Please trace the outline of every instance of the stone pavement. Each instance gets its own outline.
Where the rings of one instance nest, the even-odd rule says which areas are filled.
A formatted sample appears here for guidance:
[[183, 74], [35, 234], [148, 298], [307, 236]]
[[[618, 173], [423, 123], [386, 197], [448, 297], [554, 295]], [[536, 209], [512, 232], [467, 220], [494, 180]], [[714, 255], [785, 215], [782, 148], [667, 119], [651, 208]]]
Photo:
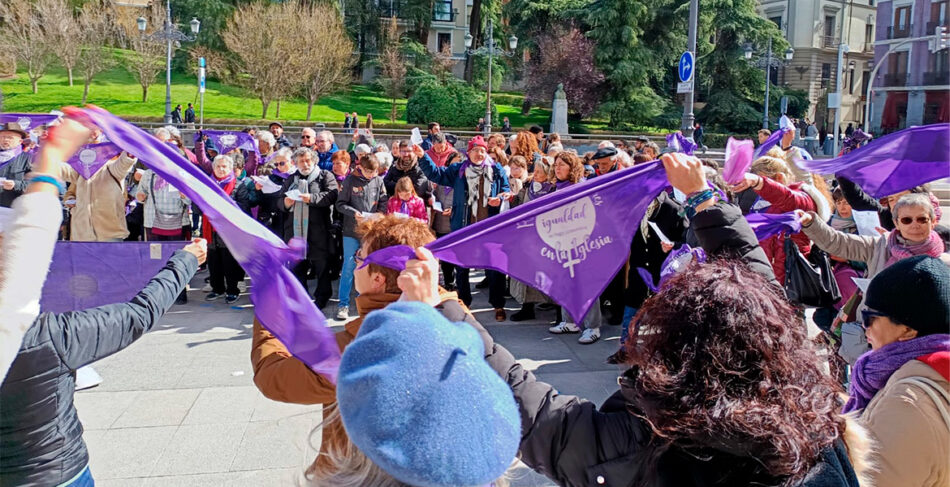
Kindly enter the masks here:
[[[76, 393], [75, 398], [89, 451], [92, 472], [98, 486], [167, 487], [304, 485], [300, 475], [315, 457], [319, 444], [320, 407], [283, 404], [266, 399], [254, 388], [249, 357], [253, 308], [246, 294], [232, 307], [221, 300], [206, 304], [200, 291], [207, 273], [202, 271], [193, 280], [187, 306], [174, 306], [152, 331], [124, 351], [93, 364], [105, 381], [97, 387]], [[538, 321], [496, 323], [485, 293], [477, 293], [472, 307], [476, 316], [494, 336], [540, 378], [567, 394], [575, 394], [600, 403], [616, 390], [617, 367], [605, 364], [604, 359], [617, 348], [620, 327], [603, 325], [601, 341], [591, 345], [578, 345], [576, 335], [553, 335], [546, 332], [554, 311], [540, 312]], [[554, 484], [520, 464], [510, 471], [514, 487], [540, 487]], [[508, 299], [509, 315], [517, 309], [516, 301]], [[481, 273], [473, 273], [473, 283], [481, 280]]]

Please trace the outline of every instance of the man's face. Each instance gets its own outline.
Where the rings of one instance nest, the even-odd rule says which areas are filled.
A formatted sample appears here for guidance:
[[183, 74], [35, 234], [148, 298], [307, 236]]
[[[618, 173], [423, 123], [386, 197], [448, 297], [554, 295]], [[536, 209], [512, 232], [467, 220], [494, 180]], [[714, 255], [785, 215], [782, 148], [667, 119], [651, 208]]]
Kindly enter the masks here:
[[314, 146], [317, 151], [323, 153], [330, 151], [332, 147], [333, 143], [333, 139], [329, 137], [324, 133], [316, 134], [315, 138], [315, 142]]
[[441, 132], [441, 129], [439, 125], [437, 124], [428, 132], [431, 134], [437, 134]]
[[598, 167], [598, 168], [601, 173], [605, 173], [611, 170], [615, 164], [615, 161], [610, 157], [603, 158], [594, 160], [594, 162]]
[[14, 148], [22, 143], [22, 138], [20, 134], [16, 132], [12, 131], [0, 131], [0, 150], [9, 150]]
[[302, 175], [307, 176], [310, 174], [314, 167], [313, 158], [311, 154], [304, 154], [296, 158], [295, 163], [298, 170]]
[[283, 129], [281, 126], [277, 125], [271, 125], [269, 128], [271, 133], [273, 134], [275, 138], [279, 138], [283, 133]]
[[758, 136], [758, 140], [759, 144], [763, 144], [768, 138], [769, 136], [763, 133], [759, 133]]
[[406, 146], [401, 146], [399, 150], [399, 155], [400, 159], [407, 162], [412, 160], [415, 157], [410, 147]]
[[308, 147], [313, 147], [315, 143], [316, 133], [311, 129], [303, 129], [301, 136], [301, 146]]
[[540, 131], [536, 134], [535, 135], [536, 137], [538, 142], [540, 143], [544, 140], [544, 136], [543, 131]]
[[644, 145], [645, 144], [641, 141], [637, 140], [638, 141], [634, 141], [634, 149], [638, 151], [641, 151]]

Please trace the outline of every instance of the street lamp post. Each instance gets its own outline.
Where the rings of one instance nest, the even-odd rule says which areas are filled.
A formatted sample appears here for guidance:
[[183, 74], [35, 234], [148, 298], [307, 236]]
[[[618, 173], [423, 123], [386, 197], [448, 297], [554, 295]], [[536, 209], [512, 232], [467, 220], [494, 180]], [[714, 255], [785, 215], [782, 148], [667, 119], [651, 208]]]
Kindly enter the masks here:
[[165, 42], [167, 46], [166, 53], [166, 94], [164, 122], [167, 124], [172, 122], [171, 109], [171, 67], [173, 43], [185, 41], [190, 42], [195, 40], [200, 29], [200, 21], [194, 17], [190, 22], [190, 29], [193, 35], [188, 35], [178, 30], [172, 22], [170, 0], [166, 0], [166, 16], [163, 28], [148, 35], [143, 34], [147, 27], [147, 20], [143, 17], [137, 18], [137, 26], [144, 39], [148, 41], [161, 42]]
[[474, 50], [471, 48], [474, 39], [470, 34], [466, 34], [464, 38], [464, 42], [467, 54], [472, 55], [488, 54], [488, 81], [486, 101], [486, 113], [484, 129], [484, 134], [487, 138], [491, 131], [491, 121], [492, 117], [491, 104], [492, 80], [492, 70], [493, 58], [496, 54], [509, 57], [513, 56], [517, 46], [518, 38], [513, 35], [509, 37], [508, 42], [510, 51], [505, 51], [504, 49], [496, 47], [493, 35], [493, 24], [491, 20], [488, 20], [487, 25], [486, 45]]
[[772, 46], [772, 38], [768, 39], [767, 50], [766, 57], [752, 61], [753, 51], [752, 45], [747, 43], [744, 47], [744, 58], [760, 69], [764, 69], [766, 74], [765, 97], [763, 116], [763, 128], [768, 130], [770, 121], [769, 112], [770, 95], [771, 73], [771, 68], [783, 66], [787, 66], [792, 59], [795, 51], [790, 47], [784, 53], [785, 60], [780, 60], [773, 57]]

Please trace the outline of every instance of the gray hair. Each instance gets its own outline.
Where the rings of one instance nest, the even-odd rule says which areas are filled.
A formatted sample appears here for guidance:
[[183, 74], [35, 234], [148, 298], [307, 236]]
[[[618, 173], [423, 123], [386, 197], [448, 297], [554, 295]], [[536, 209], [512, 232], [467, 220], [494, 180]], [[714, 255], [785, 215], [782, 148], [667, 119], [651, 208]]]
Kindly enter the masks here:
[[224, 161], [228, 163], [229, 168], [233, 170], [234, 166], [234, 160], [232, 157], [225, 155], [219, 155], [214, 158], [213, 163], [213, 164], [217, 164], [220, 161]]
[[154, 136], [159, 139], [164, 141], [171, 138], [171, 134], [165, 127], [160, 127], [153, 130]]
[[303, 128], [301, 132], [302, 135], [306, 133], [311, 133], [315, 136], [316, 135], [316, 131], [312, 128]]
[[276, 146], [276, 140], [272, 133], [268, 131], [258, 131], [256, 135], [258, 140], [261, 142], [266, 143], [272, 147]]
[[431, 135], [432, 141], [434, 143], [443, 143], [446, 141], [445, 136], [443, 133], [439, 132]]
[[936, 223], [936, 217], [934, 208], [930, 199], [929, 194], [923, 193], [911, 193], [901, 197], [892, 209], [892, 214], [895, 222], [897, 222], [899, 217], [900, 212], [902, 208], [919, 207], [924, 208], [933, 222]]
[[164, 127], [170, 135], [172, 137], [180, 138], [181, 136], [180, 132], [177, 127], [176, 127], [172, 125], [168, 125]]
[[373, 152], [372, 148], [369, 145], [365, 144], [358, 144], [354, 149], [354, 153], [358, 156], [364, 154], [372, 154]]
[[393, 161], [393, 157], [392, 153], [388, 152], [379, 152], [375, 154], [375, 155], [379, 161], [379, 172], [382, 173], [388, 171]]
[[286, 157], [291, 160], [293, 160], [293, 151], [288, 147], [282, 147], [274, 152], [273, 158], [280, 157]]
[[322, 136], [328, 138], [331, 142], [335, 141], [335, 139], [333, 133], [329, 130], [323, 130], [316, 133], [318, 137]]
[[294, 151], [291, 157], [292, 161], [297, 161], [301, 157], [305, 155], [310, 155], [313, 160], [317, 159], [315, 155], [313, 150], [307, 147], [301, 147], [294, 150]]
[[375, 153], [386, 152], [390, 152], [390, 150], [387, 144], [383, 143], [380, 143], [375, 146], [374, 151]]

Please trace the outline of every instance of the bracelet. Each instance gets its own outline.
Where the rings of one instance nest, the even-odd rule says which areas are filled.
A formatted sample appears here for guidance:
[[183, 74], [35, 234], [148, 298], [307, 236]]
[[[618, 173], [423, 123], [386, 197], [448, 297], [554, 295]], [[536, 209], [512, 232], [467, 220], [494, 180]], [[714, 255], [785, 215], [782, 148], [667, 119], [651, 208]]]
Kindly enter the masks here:
[[36, 175], [31, 178], [29, 182], [30, 184], [37, 183], [46, 183], [52, 185], [56, 187], [60, 193], [64, 193], [66, 190], [64, 184], [52, 176], [46, 175]]
[[694, 192], [689, 195], [681, 213], [681, 216], [685, 216], [689, 219], [691, 219], [695, 216], [697, 207], [709, 200], [717, 198], [716, 193], [711, 189], [707, 188], [702, 190]]

